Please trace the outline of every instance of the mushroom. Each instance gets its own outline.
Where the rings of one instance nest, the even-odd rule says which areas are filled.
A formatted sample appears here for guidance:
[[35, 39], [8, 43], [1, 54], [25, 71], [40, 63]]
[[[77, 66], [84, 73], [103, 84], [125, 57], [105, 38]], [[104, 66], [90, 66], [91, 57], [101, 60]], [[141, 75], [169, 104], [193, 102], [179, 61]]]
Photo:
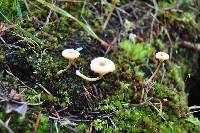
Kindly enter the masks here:
[[156, 53], [156, 57], [155, 55], [156, 59], [157, 59], [162, 63], [164, 61], [169, 59], [169, 55], [167, 53], [163, 52], [160, 52]]
[[82, 74], [81, 74], [79, 70], [76, 70], [76, 75], [81, 77], [86, 80], [91, 81], [96, 81], [100, 79], [106, 74], [110, 72], [113, 72], [115, 69], [115, 64], [113, 63], [114, 62], [106, 58], [102, 57], [97, 57], [99, 58], [96, 58], [92, 60], [90, 65], [90, 69], [96, 73], [100, 74], [99, 75], [99, 77], [95, 78], [90, 78]]
[[167, 53], [163, 52], [157, 52], [155, 57], [157, 57], [155, 58], [159, 60], [159, 63], [155, 71], [147, 82], [148, 84], [151, 80], [152, 82], [153, 77], [154, 79], [155, 77], [158, 72], [160, 68], [160, 67], [165, 60], [169, 60], [169, 55]]
[[62, 55], [64, 58], [69, 60], [68, 66], [64, 69], [57, 72], [57, 75], [59, 75], [66, 71], [68, 69], [73, 65], [75, 65], [75, 61], [80, 55], [80, 54], [77, 50], [71, 49], [66, 49], [62, 51]]
[[134, 45], [136, 43], [137, 39], [137, 38], [136, 34], [130, 33], [129, 35], [129, 39]]

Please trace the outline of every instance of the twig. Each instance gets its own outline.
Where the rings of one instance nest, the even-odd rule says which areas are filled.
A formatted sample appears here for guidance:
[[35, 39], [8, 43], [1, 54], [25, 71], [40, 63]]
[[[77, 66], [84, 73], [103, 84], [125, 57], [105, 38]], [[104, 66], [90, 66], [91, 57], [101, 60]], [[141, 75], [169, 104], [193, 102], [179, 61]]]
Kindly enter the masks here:
[[104, 55], [105, 56], [111, 51], [114, 44], [116, 44], [116, 43], [118, 39], [118, 37], [115, 37], [107, 49]]
[[158, 111], [158, 109], [150, 100], [149, 103], [150, 103], [153, 108], [154, 106], [154, 109], [158, 112], [161, 117], [161, 119], [162, 117], [164, 121], [165, 119], [165, 121], [167, 120], [163, 117], [162, 112], [161, 114], [159, 109]]
[[161, 84], [163, 82], [166, 71], [166, 68], [165, 70], [164, 63], [162, 69], [163, 71], [161, 80]]
[[187, 115], [195, 113], [200, 112], [200, 110], [196, 110], [198, 111], [188, 112]]
[[196, 44], [191, 42], [185, 41], [184, 41], [181, 43], [184, 47], [195, 50], [199, 52], [200, 52], [200, 43], [196, 43]]
[[54, 107], [54, 105], [52, 108], [55, 113], [55, 114], [60, 121], [61, 119], [59, 113], [58, 113]]
[[159, 100], [160, 104], [160, 112], [159, 112], [161, 116], [163, 108], [163, 104], [162, 104], [161, 100]]
[[156, 1], [157, 0], [153, 0], [154, 7], [155, 11], [155, 15], [154, 13], [153, 18], [151, 25], [151, 29], [150, 40], [150, 45], [153, 41], [153, 30], [154, 24], [158, 13], [159, 7], [158, 9], [158, 5]]
[[117, 10], [116, 9], [117, 15], [118, 15], [121, 26], [123, 26], [123, 21], [119, 11]]
[[59, 132], [57, 125], [57, 121], [53, 124], [55, 124], [56, 132], [56, 133], [60, 133]]
[[155, 83], [156, 82], [151, 82], [147, 84], [145, 84], [145, 88], [143, 89], [145, 89], [144, 98], [144, 102], [147, 102], [148, 93], [153, 87]]
[[165, 31], [169, 40], [170, 44], [170, 49], [169, 47], [170, 51], [169, 53], [170, 53], [169, 57], [170, 61], [172, 59], [173, 49], [172, 48], [173, 44], [169, 33], [166, 27], [165, 30]]
[[46, 27], [48, 25], [50, 17], [51, 17], [52, 12], [51, 8], [49, 12], [49, 13], [46, 19], [46, 21], [43, 27]]
[[115, 123], [114, 123], [110, 117], [107, 119], [109, 119], [116, 130], [117, 127]]
[[[119, 11], [124, 14], [125, 14], [129, 17], [133, 16], [131, 14], [127, 12], [123, 9], [119, 7], [115, 7], [115, 9]], [[110, 3], [106, 2], [108, 5], [112, 5]]]
[[90, 127], [87, 132], [88, 133], [92, 133], [93, 122], [90, 123]]
[[22, 81], [17, 77], [10, 71], [6, 70], [6, 73], [11, 76], [12, 76], [23, 85], [28, 88], [32, 90], [34, 91], [32, 92], [38, 93], [30, 87], [28, 86]]
[[37, 133], [37, 130], [39, 126], [40, 120], [40, 119], [42, 115], [41, 110], [38, 115], [37, 119], [35, 123], [35, 127], [33, 131], [33, 133]]
[[6, 121], [5, 123], [4, 121], [4, 123], [7, 127], [11, 119], [11, 115]]
[[29, 6], [27, 0], [24, 0], [24, 3], [27, 10], [30, 15], [31, 13], [31, 12], [29, 8]]
[[102, 28], [104, 31], [111, 17], [114, 10], [116, 6], [116, 0], [112, 0], [112, 6], [108, 16], [103, 26], [102, 27]]
[[4, 45], [10, 49], [11, 48], [22, 48], [20, 46], [16, 46], [11, 44], [7, 44], [4, 39], [0, 36], [0, 40], [2, 41]]
[[144, 96], [144, 87], [142, 87], [142, 91], [139, 103], [141, 104], [143, 100]]
[[52, 94], [42, 85], [37, 83], [37, 85], [41, 88], [48, 94], [52, 96]]
[[81, 17], [88, 26], [89, 24], [88, 23], [83, 16], [84, 10], [85, 12], [86, 0], [84, 0], [84, 2], [81, 12]]
[[9, 133], [15, 133], [11, 130], [13, 129], [10, 129], [10, 127], [8, 127], [1, 119], [0, 121], [0, 125], [7, 129]]
[[189, 110], [198, 109], [200, 109], [200, 106], [198, 106], [194, 105], [194, 106], [189, 107]]

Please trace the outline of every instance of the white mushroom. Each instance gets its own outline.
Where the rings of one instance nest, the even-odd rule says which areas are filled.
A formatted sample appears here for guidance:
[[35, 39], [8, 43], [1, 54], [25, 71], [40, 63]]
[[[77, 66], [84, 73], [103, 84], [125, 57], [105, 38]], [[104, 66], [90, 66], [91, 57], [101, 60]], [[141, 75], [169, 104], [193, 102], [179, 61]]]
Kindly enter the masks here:
[[62, 56], [67, 59], [72, 60], [73, 60], [79, 57], [80, 55], [81, 54], [77, 51], [73, 49], [66, 49], [62, 51]]
[[102, 57], [97, 57], [99, 58], [96, 58], [92, 60], [90, 65], [90, 69], [96, 73], [98, 73], [100, 77], [101, 77], [106, 74], [110, 72], [113, 72], [115, 69], [115, 64], [110, 60], [106, 58]]
[[136, 34], [130, 33], [129, 35], [129, 39], [134, 45], [136, 42], [137, 38]]
[[167, 53], [163, 52], [157, 52], [155, 57], [157, 57], [155, 58], [159, 60], [159, 63], [155, 71], [150, 78], [146, 83], [150, 83], [148, 82], [152, 81], [153, 77], [154, 79], [159, 70], [161, 66], [164, 61], [169, 59], [169, 55]]
[[168, 60], [169, 59], [169, 55], [167, 53], [163, 52], [157, 52], [155, 58], [156, 56], [156, 60], [157, 59], [161, 62], [165, 61], [163, 60]]
[[90, 69], [96, 73], [100, 74], [99, 75], [99, 77], [95, 78], [89, 78], [84, 75], [80, 73], [81, 72], [77, 70], [76, 72], [76, 76], [77, 75], [89, 81], [95, 81], [100, 79], [106, 74], [110, 72], [113, 72], [115, 69], [115, 64], [110, 60], [106, 58], [102, 57], [97, 57], [99, 58], [96, 58], [92, 60], [90, 65]]
[[75, 61], [80, 55], [80, 54], [77, 50], [71, 49], [66, 49], [62, 51], [62, 55], [64, 58], [69, 60], [68, 66], [64, 69], [57, 72], [57, 75], [59, 75], [66, 71], [68, 69], [73, 65], [75, 65]]

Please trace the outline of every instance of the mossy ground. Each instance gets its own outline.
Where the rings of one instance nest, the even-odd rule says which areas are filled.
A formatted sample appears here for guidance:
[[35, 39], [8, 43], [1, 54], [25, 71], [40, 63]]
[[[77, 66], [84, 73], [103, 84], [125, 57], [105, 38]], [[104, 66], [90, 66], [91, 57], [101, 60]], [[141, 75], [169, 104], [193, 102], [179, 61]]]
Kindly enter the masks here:
[[[133, 11], [131, 6], [122, 7], [128, 3], [121, 1], [117, 2], [117, 6], [126, 12], [121, 14], [124, 25], [120, 24], [118, 15], [121, 10], [117, 10], [111, 18], [105, 31], [101, 31], [102, 19], [104, 20], [109, 12], [109, 4], [104, 4], [105, 8], [103, 11], [101, 2], [95, 2], [91, 1], [87, 3], [82, 15], [89, 23], [95, 33], [108, 42], [112, 42], [117, 35], [118, 40], [113, 44], [112, 51], [106, 53], [102, 48], [100, 42], [92, 37], [76, 22], [52, 11], [47, 24], [48, 16], [50, 12], [49, 8], [43, 6], [39, 3], [29, 1], [28, 10], [22, 1], [17, 1], [21, 8], [14, 8], [10, 11], [3, 7], [9, 6], [9, 0], [3, 0], [3, 5], [0, 5], [2, 15], [1, 20], [7, 23], [6, 19], [19, 24], [21, 28], [14, 28], [9, 30], [2, 36], [7, 44], [0, 43], [0, 80], [4, 88], [0, 88], [4, 91], [3, 95], [8, 96], [12, 89], [23, 95], [25, 101], [29, 103], [39, 105], [30, 105], [25, 118], [22, 118], [15, 113], [9, 114], [4, 114], [5, 102], [1, 107], [0, 119], [5, 122], [10, 116], [11, 118], [9, 125], [12, 130], [16, 132], [32, 132], [34, 129], [34, 125], [40, 111], [42, 112], [38, 129], [38, 132], [54, 132], [58, 130], [62, 132], [148, 132], [158, 132], [162, 133], [171, 132], [177, 133], [182, 132], [200, 132], [200, 122], [189, 114], [185, 81], [190, 73], [194, 73], [198, 66], [197, 61], [199, 57], [197, 52], [187, 50], [179, 44], [184, 41], [198, 42], [200, 39], [198, 19], [195, 3], [182, 3], [179, 8], [182, 11], [176, 10], [176, 2], [158, 2], [160, 9], [157, 15], [157, 19], [154, 25], [154, 29], [151, 31], [152, 18], [148, 13], [154, 13], [155, 10], [151, 8], [152, 2], [136, 1], [133, 5], [137, 10]], [[99, 56], [104, 56], [114, 61], [116, 65], [116, 71], [104, 76], [104, 78], [96, 82], [88, 82], [80, 78], [75, 75], [75, 70], [79, 69], [83, 73], [92, 77], [98, 76], [89, 70], [90, 61], [94, 58]], [[80, 51], [81, 55], [76, 62], [77, 68], [73, 66], [59, 77], [55, 74], [67, 65], [68, 61], [61, 56], [61, 51], [67, 48], [84, 48]], [[172, 49], [172, 60], [165, 62], [155, 80], [150, 84], [146, 85], [145, 82], [156, 68], [158, 63], [154, 57], [155, 51], [164, 51], [171, 53]], [[79, 20], [83, 20], [80, 14], [83, 6], [83, 2], [77, 3], [56, 3]], [[137, 43], [133, 44], [127, 39], [130, 32], [136, 33], [139, 38]], [[46, 88], [52, 95], [49, 95], [42, 87]], [[152, 32], [153, 42], [150, 41], [150, 35]], [[11, 71], [14, 75], [9, 75], [7, 71]], [[6, 132], [6, 129], [2, 128], [2, 132]], [[17, 14], [17, 17], [12, 16], [11, 14]], [[22, 32], [21, 27], [26, 33]], [[39, 39], [43, 44], [37, 41]]]

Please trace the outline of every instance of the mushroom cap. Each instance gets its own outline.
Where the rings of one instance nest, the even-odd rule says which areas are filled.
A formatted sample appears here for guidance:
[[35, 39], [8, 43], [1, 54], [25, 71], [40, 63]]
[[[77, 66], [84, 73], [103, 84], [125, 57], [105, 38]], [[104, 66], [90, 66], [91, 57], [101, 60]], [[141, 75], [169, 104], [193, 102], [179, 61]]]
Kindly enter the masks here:
[[91, 70], [95, 72], [95, 73], [99, 73], [99, 75], [104, 75], [110, 72], [113, 72], [115, 69], [115, 64], [113, 63], [114, 62], [106, 58], [102, 57], [98, 57], [98, 58], [93, 59], [91, 62], [90, 66]]
[[132, 43], [136, 43], [137, 38], [136, 34], [130, 33], [129, 35], [129, 39]]
[[77, 51], [73, 49], [66, 49], [62, 51], [62, 56], [67, 59], [73, 59], [71, 60], [78, 58], [80, 55], [81, 54]]
[[163, 52], [157, 52], [155, 57], [157, 57], [155, 58], [161, 61], [168, 60], [169, 59], [169, 55], [167, 53]]

